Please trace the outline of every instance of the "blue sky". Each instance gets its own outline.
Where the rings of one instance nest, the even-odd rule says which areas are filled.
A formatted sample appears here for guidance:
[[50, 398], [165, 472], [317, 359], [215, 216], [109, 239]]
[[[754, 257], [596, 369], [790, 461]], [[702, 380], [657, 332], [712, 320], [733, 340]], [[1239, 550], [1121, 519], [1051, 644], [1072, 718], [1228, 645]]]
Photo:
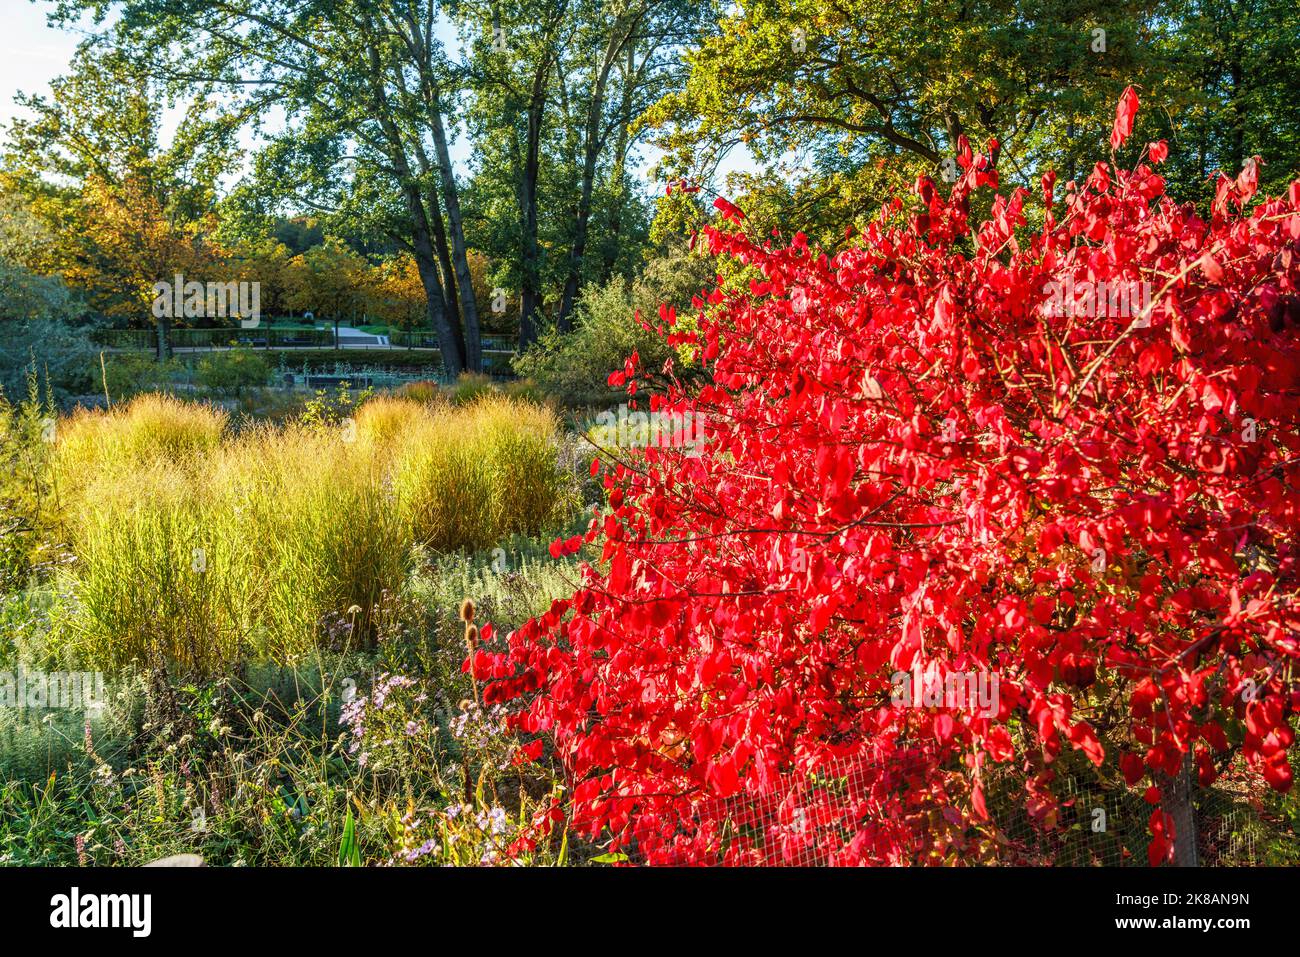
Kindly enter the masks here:
[[27, 93], [47, 92], [50, 81], [63, 71], [81, 37], [76, 34], [51, 29], [46, 26], [46, 3], [37, 4], [27, 0], [0, 0], [0, 7], [3, 11], [3, 28], [0, 32], [0, 121], [7, 125], [15, 114], [14, 96], [20, 91]]

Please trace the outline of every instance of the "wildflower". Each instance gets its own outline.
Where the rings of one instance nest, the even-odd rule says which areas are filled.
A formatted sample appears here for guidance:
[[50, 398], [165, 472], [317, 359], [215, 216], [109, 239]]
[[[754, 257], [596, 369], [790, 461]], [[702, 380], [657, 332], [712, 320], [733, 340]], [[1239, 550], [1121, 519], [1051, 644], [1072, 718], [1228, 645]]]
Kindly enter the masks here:
[[406, 853], [405, 858], [408, 863], [413, 862], [420, 858], [438, 850], [438, 846], [433, 839], [429, 839], [418, 847]]

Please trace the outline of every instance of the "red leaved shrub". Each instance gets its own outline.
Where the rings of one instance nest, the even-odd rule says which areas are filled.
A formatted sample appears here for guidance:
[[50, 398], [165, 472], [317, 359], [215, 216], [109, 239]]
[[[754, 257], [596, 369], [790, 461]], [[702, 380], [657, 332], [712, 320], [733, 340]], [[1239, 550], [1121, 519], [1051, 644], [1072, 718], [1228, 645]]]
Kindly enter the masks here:
[[[1253, 163], [1235, 181], [1221, 176], [1210, 222], [1164, 195], [1164, 182], [1147, 161], [1128, 172], [1099, 162], [1085, 182], [1054, 198], [1053, 176], [1042, 180], [1043, 227], [1027, 227], [1025, 190], [995, 198], [986, 222], [968, 223], [971, 191], [997, 187], [997, 171], [962, 141], [959, 180], [946, 198], [923, 177], [908, 202], [894, 200], [848, 249], [828, 259], [797, 234], [787, 245], [746, 236], [743, 212], [719, 200], [724, 227], [705, 230], [710, 251], [751, 267], [749, 289], [711, 292], [690, 332], [664, 309], [660, 327], [673, 343], [695, 346], [709, 384], [653, 398], [651, 412], [703, 418], [705, 445], [645, 448], [604, 463], [610, 507], [597, 513], [584, 540], [602, 548], [577, 593], [507, 637], [508, 651], [479, 651], [470, 663], [491, 701], [513, 701], [518, 730], [552, 745], [570, 788], [535, 833], [559, 820], [650, 862], [755, 862], [766, 858], [873, 864], [942, 859], [988, 830], [987, 781], [1012, 774], [1032, 816], [1048, 821], [1059, 804], [1054, 767], [1070, 752], [1137, 786], [1166, 784], [1192, 764], [1205, 785], [1233, 747], [1277, 789], [1290, 788], [1300, 617], [1295, 531], [1300, 510], [1300, 187], [1248, 209], [1256, 185]], [[900, 672], [938, 688], [949, 675], [991, 682], [997, 700], [904, 704], [896, 694]], [[1170, 854], [1174, 823], [1158, 809], [1152, 817], [1152, 862]], [[767, 811], [748, 826], [724, 818], [736, 795]], [[1137, 99], [1124, 98], [1114, 142], [1126, 139]], [[610, 381], [636, 392], [636, 357]], [[1162, 161], [1164, 143], [1143, 152]]]

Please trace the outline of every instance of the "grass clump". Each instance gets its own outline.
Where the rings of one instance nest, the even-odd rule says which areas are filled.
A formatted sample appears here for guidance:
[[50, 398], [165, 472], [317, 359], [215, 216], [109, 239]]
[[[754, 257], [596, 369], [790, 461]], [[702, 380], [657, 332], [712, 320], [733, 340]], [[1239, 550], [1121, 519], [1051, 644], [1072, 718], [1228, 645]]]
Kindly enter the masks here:
[[109, 671], [132, 664], [149, 669], [163, 662], [197, 674], [221, 673], [249, 658], [286, 662], [315, 647], [364, 647], [373, 641], [377, 610], [406, 583], [419, 547], [432, 552], [485, 549], [513, 533], [533, 535], [562, 520], [575, 499], [560, 461], [559, 424], [550, 409], [493, 394], [463, 407], [375, 397], [337, 414], [307, 414], [285, 425], [243, 423], [233, 430], [225, 412], [161, 395], [143, 396], [107, 412], [79, 412], [61, 424], [53, 458], [54, 488], [63, 496], [59, 523], [74, 559], [60, 573], [60, 586], [73, 600], [50, 637], [55, 652]]
[[57, 487], [64, 494], [76, 494], [103, 474], [121, 475], [161, 458], [180, 465], [192, 461], [218, 446], [229, 430], [229, 414], [206, 404], [190, 402], [165, 394], [149, 393], [106, 411], [80, 409], [58, 423], [54, 475]]
[[399, 504], [415, 542], [436, 551], [479, 550], [515, 532], [538, 534], [572, 504], [565, 475], [559, 463], [559, 422], [549, 408], [490, 394], [462, 408], [436, 409], [414, 424], [410, 441], [405, 442], [394, 460], [391, 475]]
[[257, 596], [257, 580], [245, 558], [247, 544], [221, 509], [208, 475], [191, 464], [157, 457], [130, 470], [104, 471], [92, 479], [72, 501], [66, 526], [76, 560], [73, 565], [75, 609], [62, 642], [81, 660], [97, 668], [118, 668], [130, 662], [174, 661], [186, 669], [206, 671], [233, 663], [239, 656], [252, 626], [251, 607]]
[[235, 523], [235, 536], [245, 543], [245, 557], [257, 580], [251, 586], [260, 594], [255, 619], [260, 626], [252, 642], [258, 654], [280, 662], [319, 644], [347, 640], [363, 644], [370, 640], [372, 613], [384, 594], [399, 588], [411, 561], [411, 545], [382, 474], [382, 462], [354, 436], [354, 426], [346, 423], [336, 427], [260, 427], [224, 450], [215, 470], [216, 483], [224, 498], [219, 514]]

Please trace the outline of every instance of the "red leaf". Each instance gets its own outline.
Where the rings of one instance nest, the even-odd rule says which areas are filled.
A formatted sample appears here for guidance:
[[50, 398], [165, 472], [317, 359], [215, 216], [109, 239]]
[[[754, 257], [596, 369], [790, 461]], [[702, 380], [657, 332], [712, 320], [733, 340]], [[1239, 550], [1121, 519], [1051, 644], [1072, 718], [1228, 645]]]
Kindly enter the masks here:
[[1116, 114], [1110, 141], [1112, 149], [1119, 149], [1132, 133], [1134, 120], [1139, 104], [1138, 96], [1131, 85], [1124, 90], [1117, 105]]

